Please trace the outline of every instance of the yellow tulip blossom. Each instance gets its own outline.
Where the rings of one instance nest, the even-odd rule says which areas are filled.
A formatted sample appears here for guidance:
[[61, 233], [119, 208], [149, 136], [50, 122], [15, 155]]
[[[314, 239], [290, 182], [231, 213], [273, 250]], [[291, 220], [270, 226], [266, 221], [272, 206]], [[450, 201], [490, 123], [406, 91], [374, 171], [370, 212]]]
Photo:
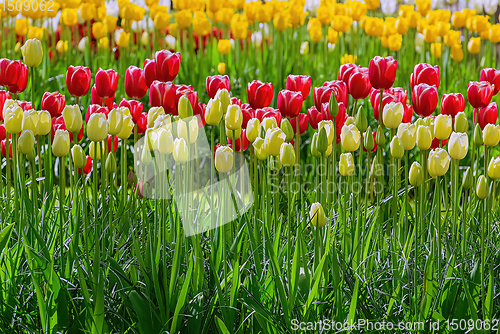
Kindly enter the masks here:
[[456, 44], [452, 47], [451, 51], [452, 59], [456, 62], [461, 62], [463, 59], [463, 49], [461, 44]]
[[431, 52], [432, 56], [436, 57], [437, 59], [441, 58], [442, 52], [442, 44], [440, 43], [432, 43], [431, 46]]
[[490, 41], [495, 44], [500, 42], [500, 24], [495, 24], [490, 27], [489, 36]]
[[331, 7], [321, 5], [321, 6], [318, 7], [317, 12], [317, 19], [322, 23], [320, 24], [326, 25], [330, 23], [331, 23], [332, 20], [334, 15], [333, 10]]
[[352, 25], [353, 20], [351, 17], [343, 15], [337, 15], [333, 17], [333, 26], [336, 31], [345, 33], [349, 31]]
[[201, 11], [197, 11], [199, 12], [195, 12], [193, 22], [193, 30], [197, 35], [201, 37], [210, 34], [211, 30], [212, 30], [212, 26], [205, 13]]
[[231, 22], [231, 30], [233, 34], [233, 38], [236, 39], [243, 39], [247, 37], [248, 31], [248, 24], [249, 24], [245, 16], [240, 14], [235, 14], [232, 19]]
[[449, 30], [445, 36], [444, 37], [444, 42], [447, 46], [451, 47], [456, 44], [459, 44], [461, 40], [461, 32], [458, 30]]
[[185, 29], [192, 25], [192, 15], [190, 11], [188, 10], [181, 10], [175, 14], [175, 18], [178, 25], [179, 29]]
[[420, 14], [417, 12], [413, 11], [413, 12], [408, 13], [407, 17], [409, 25], [409, 27], [413, 28], [417, 28], [420, 18]]
[[397, 33], [397, 30], [396, 25], [397, 19], [393, 17], [386, 17], [384, 27], [384, 36], [389, 36], [393, 35]]
[[426, 16], [429, 11], [430, 11], [431, 7], [431, 0], [416, 0], [417, 11], [423, 16]]
[[341, 57], [341, 64], [343, 64], [350, 63], [355, 64], [357, 60], [357, 57], [353, 55], [346, 54]]
[[229, 53], [231, 49], [231, 44], [229, 40], [225, 39], [220, 39], [218, 43], [218, 52], [221, 54], [225, 55]]
[[375, 10], [379, 8], [380, 6], [380, 0], [366, 0], [365, 3], [367, 7], [367, 9], [371, 10]]
[[328, 30], [328, 35], [327, 37], [328, 43], [332, 44], [336, 44], [337, 42], [337, 37], [339, 33], [335, 31], [332, 27], [329, 27]]
[[398, 34], [396, 34], [389, 36], [387, 39], [388, 46], [390, 50], [395, 52], [400, 50], [402, 45], [402, 35]]
[[280, 31], [283, 31], [288, 28], [289, 24], [289, 18], [288, 11], [284, 11], [279, 13], [278, 13], [274, 16], [273, 23], [275, 28]]
[[451, 21], [452, 26], [456, 29], [459, 29], [464, 27], [466, 23], [467, 15], [463, 12], [461, 12], [455, 11], [452, 16]]
[[467, 46], [468, 52], [472, 54], [478, 54], [481, 48], [481, 38], [479, 37], [472, 37], [469, 41]]
[[438, 30], [437, 26], [432, 25], [428, 25], [424, 30], [424, 41], [427, 43], [432, 43], [436, 41], [438, 36]]
[[397, 18], [396, 23], [396, 29], [399, 35], [404, 35], [407, 33], [409, 25], [408, 24], [408, 20], [405, 18], [401, 16]]
[[15, 23], [15, 27], [16, 35], [20, 36], [24, 36], [27, 34], [28, 30], [28, 28], [30, 24], [28, 19], [16, 19]]

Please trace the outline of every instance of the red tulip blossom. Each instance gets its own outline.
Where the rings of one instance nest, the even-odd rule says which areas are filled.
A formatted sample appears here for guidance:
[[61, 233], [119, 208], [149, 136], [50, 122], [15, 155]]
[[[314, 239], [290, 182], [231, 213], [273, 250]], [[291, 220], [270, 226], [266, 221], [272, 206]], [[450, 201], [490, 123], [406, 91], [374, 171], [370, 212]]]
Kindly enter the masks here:
[[498, 120], [498, 110], [497, 103], [493, 102], [484, 108], [476, 109], [474, 109], [474, 115], [473, 113], [474, 121], [474, 122], [480, 125], [481, 129], [485, 129], [483, 128], [488, 124], [496, 124], [497, 118]]
[[208, 76], [206, 79], [206, 90], [209, 97], [210, 98], [214, 98], [217, 93], [219, 89], [225, 89], [228, 91], [230, 91], [231, 86], [229, 77], [227, 75], [221, 76], [223, 75], [215, 75], [213, 76]]
[[355, 69], [351, 73], [348, 83], [348, 90], [351, 96], [355, 99], [365, 99], [369, 95], [372, 88], [370, 82], [368, 72], [368, 68], [364, 67], [359, 67]]
[[66, 85], [68, 89], [70, 95], [77, 97], [83, 96], [87, 94], [90, 87], [91, 79], [91, 73], [88, 67], [79, 66], [75, 67], [71, 65], [68, 68], [66, 76]]
[[345, 63], [347, 64], [342, 64], [339, 69], [338, 80], [340, 80], [344, 82], [347, 86], [348, 90], [348, 94], [350, 94], [348, 84], [350, 77], [354, 70], [355, 70], [360, 67], [359, 66], [351, 63]]
[[247, 96], [249, 103], [253, 109], [257, 110], [261, 108], [268, 107], [272, 101], [274, 96], [274, 88], [272, 83], [264, 83], [258, 80], [255, 80], [247, 84]]
[[480, 76], [480, 81], [487, 81], [491, 83], [494, 87], [494, 90], [493, 95], [496, 95], [500, 90], [500, 70], [497, 70], [493, 68], [484, 68], [486, 69], [482, 69]]
[[130, 66], [126, 71], [124, 85], [126, 94], [131, 98], [135, 99], [139, 99], [143, 98], [146, 94], [148, 87], [146, 84], [145, 79], [144, 70], [138, 67], [134, 66]]
[[27, 86], [29, 73], [29, 69], [27, 65], [18, 60], [0, 59], [0, 85], [8, 87], [9, 92], [16, 94], [24, 91]]
[[310, 93], [311, 87], [311, 78], [310, 76], [300, 75], [288, 75], [286, 83], [286, 89], [291, 91], [300, 92], [302, 93], [303, 100], [307, 99]]
[[[299, 126], [300, 134], [302, 134], [307, 130], [309, 118], [308, 114], [303, 113], [299, 113], [298, 118], [299, 116]], [[297, 117], [290, 119], [290, 122], [292, 126], [294, 133], [296, 133], [296, 129], [297, 125], [296, 126], [297, 118]]]
[[116, 103], [114, 102], [115, 98], [115, 96], [110, 97], [105, 99], [104, 103], [102, 98], [98, 96], [96, 89], [94, 84], [91, 90], [91, 103], [94, 104], [101, 106], [104, 106], [110, 109], [110, 110], [116, 107]]
[[371, 59], [369, 66], [369, 77], [371, 85], [375, 89], [387, 89], [391, 88], [394, 83], [396, 75], [397, 67], [397, 62], [392, 56], [384, 57], [376, 56]]
[[157, 80], [156, 76], [155, 65], [155, 61], [150, 59], [145, 59], [143, 68], [144, 72], [145, 83], [148, 88], [149, 88], [154, 81]]
[[66, 97], [58, 92], [51, 93], [49, 92], [45, 92], [42, 98], [41, 109], [48, 111], [53, 118], [61, 115], [64, 108], [66, 104]]
[[302, 108], [303, 103], [303, 99], [301, 91], [297, 92], [288, 90], [281, 90], [278, 95], [278, 108], [283, 116], [289, 118], [293, 118], [297, 116]]
[[117, 89], [118, 81], [119, 78], [118, 73], [111, 69], [107, 70], [103, 70], [100, 67], [96, 74], [95, 78], [95, 82], [94, 86], [96, 87], [96, 92], [98, 96], [104, 99], [114, 96]]
[[425, 83], [417, 84], [413, 89], [412, 100], [413, 104], [413, 108], [416, 114], [420, 116], [425, 117], [429, 116], [433, 113], [437, 106], [439, 97], [436, 86], [431, 86]]
[[444, 94], [441, 101], [441, 114], [450, 115], [454, 118], [459, 112], [463, 112], [465, 107], [465, 101], [463, 95], [459, 93], [452, 93], [448, 94]]
[[129, 110], [132, 117], [133, 122], [136, 123], [140, 117], [143, 111], [143, 105], [140, 101], [132, 100], [128, 100], [122, 99], [122, 100], [119, 105], [119, 107], [127, 107]]
[[436, 86], [436, 88], [439, 88], [440, 80], [440, 73], [439, 66], [434, 66], [424, 63], [415, 65], [413, 72], [410, 77], [410, 85], [412, 90], [417, 85], [422, 83], [426, 83], [430, 86]]
[[163, 81], [163, 82], [172, 81], [175, 79], [179, 71], [181, 59], [181, 54], [177, 52], [178, 53], [173, 53], [167, 50], [156, 51], [155, 58], [155, 70], [156, 80]]
[[175, 85], [172, 84], [172, 82], [166, 82], [154, 81], [151, 85], [149, 95], [150, 103], [152, 107], [163, 107], [166, 113], [174, 114], [177, 111], [175, 107], [175, 100], [176, 94]]
[[493, 95], [494, 89], [490, 82], [486, 81], [475, 82], [471, 81], [468, 86], [467, 93], [468, 100], [471, 105], [475, 108], [483, 108], [487, 106], [491, 101]]

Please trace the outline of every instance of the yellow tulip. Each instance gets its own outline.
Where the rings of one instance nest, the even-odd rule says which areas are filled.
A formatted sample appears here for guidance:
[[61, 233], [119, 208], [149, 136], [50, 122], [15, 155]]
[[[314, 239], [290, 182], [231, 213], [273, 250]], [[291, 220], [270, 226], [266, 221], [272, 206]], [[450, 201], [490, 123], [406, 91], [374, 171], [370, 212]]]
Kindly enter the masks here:
[[337, 32], [331, 27], [329, 27], [328, 30], [328, 35], [327, 37], [328, 43], [332, 44], [336, 44], [337, 42], [337, 40], [338, 32]]
[[102, 21], [106, 18], [107, 10], [103, 2], [102, 5], [98, 7], [97, 6], [96, 13], [96, 20], [98, 21]]
[[17, 19], [15, 22], [15, 30], [17, 35], [20, 36], [24, 36], [27, 34], [29, 25], [29, 20], [25, 19]]
[[23, 112], [22, 126], [22, 130], [24, 131], [29, 130], [33, 132], [35, 134], [39, 131], [37, 131], [39, 116], [38, 118], [38, 114], [35, 110], [31, 109], [33, 110], [28, 110]]
[[218, 43], [218, 52], [221, 54], [226, 55], [230, 52], [231, 48], [231, 44], [229, 40], [225, 39], [220, 39]]
[[221, 62], [218, 65], [218, 72], [220, 75], [224, 75], [225, 73], [225, 63]]
[[434, 121], [434, 134], [436, 138], [440, 140], [444, 140], [449, 138], [452, 131], [452, 117], [449, 115], [445, 115], [441, 114], [437, 116], [436, 117]]
[[488, 197], [489, 193], [489, 188], [487, 180], [485, 176], [484, 175], [480, 175], [477, 182], [476, 193], [479, 199], [485, 199]]
[[232, 16], [234, 15], [234, 9], [232, 8], [223, 8], [217, 12], [216, 15], [216, 20], [217, 22], [221, 22], [225, 25], [230, 25], [231, 23]]
[[463, 50], [461, 44], [456, 44], [452, 47], [451, 51], [452, 59], [456, 62], [461, 62], [463, 59]]
[[18, 139], [18, 143], [17, 148], [20, 153], [27, 155], [32, 153], [34, 148], [35, 141], [35, 137], [33, 132], [30, 130], [23, 130], [21, 134]]
[[69, 131], [73, 133], [78, 132], [81, 130], [83, 123], [81, 112], [78, 105], [66, 105], [64, 109], [63, 110], [62, 114], [66, 127]]
[[222, 119], [223, 112], [221, 108], [221, 104], [219, 99], [215, 97], [215, 98], [210, 99], [206, 107], [205, 112], [205, 120], [207, 124], [215, 126], [219, 124], [221, 119]]
[[451, 20], [452, 20], [452, 24], [455, 29], [460, 29], [464, 27], [466, 23], [466, 18], [467, 18], [466, 14], [462, 12], [457, 11], [453, 13]]
[[115, 136], [120, 133], [123, 125], [123, 116], [120, 109], [115, 108], [110, 111], [108, 115], [108, 133], [111, 135]]
[[451, 47], [456, 44], [458, 44], [460, 43], [461, 35], [460, 31], [456, 30], [449, 30], [445, 36], [444, 37], [444, 42], [447, 46]]
[[78, 22], [78, 11], [74, 9], [68, 8], [66, 8], [62, 10], [61, 14], [62, 20], [64, 25], [69, 26], [73, 26], [77, 24]]
[[468, 48], [468, 52], [472, 54], [476, 54], [479, 53], [481, 46], [481, 38], [479, 37], [471, 37], [471, 38], [468, 43], [467, 48]]
[[416, 161], [415, 160], [411, 166], [409, 173], [409, 181], [412, 186], [416, 187], [420, 186], [423, 182], [424, 178], [423, 173], [423, 169], [421, 165]]
[[226, 127], [232, 130], [236, 130], [241, 129], [243, 120], [243, 115], [241, 109], [242, 108], [235, 104], [229, 106], [225, 115], [225, 123]]
[[253, 143], [252, 144], [253, 148], [254, 148], [257, 159], [263, 161], [267, 160], [268, 156], [267, 152], [265, 149], [265, 142], [263, 138], [257, 137]]
[[397, 135], [393, 137], [391, 142], [390, 143], [390, 152], [392, 157], [396, 159], [401, 159], [404, 155], [404, 151], [405, 151], [403, 143], [401, 139], [398, 135]]
[[352, 154], [350, 152], [348, 153], [342, 153], [340, 156], [339, 167], [339, 171], [342, 176], [349, 176], [353, 174], [354, 170], [354, 162]]
[[101, 22], [95, 22], [92, 26], [92, 32], [94, 36], [95, 39], [99, 39], [104, 37], [106, 36], [108, 32], [107, 30], [107, 26]]
[[427, 43], [433, 43], [437, 40], [438, 34], [438, 30], [437, 26], [432, 25], [428, 25], [424, 30], [424, 41]]
[[198, 135], [198, 122], [196, 117], [191, 117], [185, 121], [180, 119], [177, 122], [177, 134], [178, 138], [184, 138], [187, 144], [188, 138], [188, 134], [187, 129], [189, 125], [189, 143], [192, 144], [196, 142]]
[[256, 140], [259, 134], [260, 126], [261, 126], [260, 122], [258, 118], [253, 118], [248, 121], [246, 129], [246, 135], [249, 142], [252, 143]]
[[83, 3], [80, 8], [80, 15], [84, 21], [90, 21], [94, 19], [96, 15], [96, 8], [94, 4], [90, 3]]
[[151, 107], [148, 112], [147, 120], [148, 122], [148, 128], [153, 128], [156, 120], [159, 116], [165, 114], [164, 108], [162, 107]]
[[357, 56], [346, 54], [341, 57], [341, 64], [343, 64], [350, 63], [355, 64], [357, 60]]
[[321, 27], [312, 27], [309, 31], [310, 37], [312, 41], [317, 43], [317, 42], [321, 41], [322, 37], [322, 31]]
[[248, 31], [248, 21], [245, 16], [244, 16], [240, 14], [236, 14], [232, 16], [231, 25], [231, 30], [233, 34], [233, 38], [236, 39], [243, 39], [247, 37]]
[[56, 49], [59, 53], [63, 53], [67, 52], [68, 48], [68, 41], [59, 40], [56, 45]]
[[66, 130], [59, 129], [57, 130], [56, 130], [52, 144], [52, 153], [57, 157], [63, 157], [67, 156], [70, 150], [70, 139], [69, 132]]
[[107, 31], [110, 33], [114, 32], [116, 28], [117, 24], [118, 17], [108, 16], [106, 16], [104, 20], [104, 24], [105, 23], [107, 27]]
[[398, 17], [396, 21], [396, 27], [397, 31], [400, 35], [404, 35], [407, 33], [409, 25], [408, 26], [408, 21], [406, 18], [402, 17]]
[[450, 138], [448, 142], [448, 147], [449, 155], [454, 159], [459, 160], [463, 159], [466, 155], [468, 151], [468, 137], [466, 133], [461, 133], [453, 132], [450, 137]]
[[221, 173], [227, 173], [231, 171], [233, 167], [233, 151], [230, 147], [226, 146], [219, 146], [216, 151], [215, 154], [215, 166], [217, 170]]
[[414, 12], [410, 12], [407, 17], [409, 27], [412, 28], [417, 28], [418, 24], [420, 20], [420, 15], [418, 12], [412, 11]]
[[450, 163], [450, 158], [449, 154], [445, 150], [441, 148], [436, 148], [438, 149], [431, 150], [428, 157], [428, 170], [430, 175], [434, 178], [444, 175], [448, 171]]
[[294, 165], [296, 157], [295, 156], [294, 146], [286, 142], [281, 145], [280, 152], [280, 162], [282, 166], [289, 167]]
[[431, 0], [416, 0], [417, 11], [423, 16], [426, 16], [427, 14], [431, 9]]
[[34, 135], [48, 135], [50, 132], [52, 128], [52, 118], [49, 112], [44, 110], [36, 112], [38, 113], [38, 122], [37, 131]]
[[335, 15], [333, 19], [333, 25], [335, 30], [339, 32], [343, 32], [344, 33], [349, 31], [352, 25], [353, 21], [351, 17], [344, 15]]
[[285, 11], [276, 14], [273, 19], [273, 23], [275, 28], [280, 31], [283, 31], [288, 28], [289, 24], [289, 16], [287, 12]]
[[431, 46], [431, 52], [432, 56], [433, 56], [438, 59], [441, 58], [442, 52], [442, 44], [440, 43], [432, 43]]
[[91, 142], [89, 146], [89, 154], [92, 160], [101, 160], [101, 158], [104, 154], [104, 146], [102, 142]]
[[484, 145], [491, 147], [497, 146], [500, 140], [500, 125], [487, 124], [484, 128], [483, 131], [483, 139]]
[[23, 56], [24, 62], [27, 66], [32, 67], [36, 67], [40, 65], [43, 57], [43, 50], [41, 42], [37, 39], [28, 39], [21, 48]]
[[367, 7], [367, 9], [371, 10], [375, 10], [379, 8], [380, 6], [380, 0], [366, 0], [365, 3]]
[[103, 141], [107, 139], [108, 133], [108, 126], [105, 113], [93, 113], [90, 117], [87, 123], [87, 135], [90, 141], [99, 142]]
[[496, 43], [495, 44], [500, 42], [500, 24], [495, 24], [491, 26], [489, 32], [489, 38], [492, 43]]
[[265, 139], [265, 149], [267, 153], [268, 154], [274, 156], [278, 156], [280, 152], [281, 145], [282, 145], [286, 138], [286, 136], [283, 131], [279, 128], [275, 127], [277, 128], [272, 128], [266, 131]]
[[311, 220], [311, 224], [317, 228], [320, 228], [326, 225], [327, 220], [326, 217], [324, 210], [321, 204], [317, 202], [312, 204], [310, 208], [309, 215]]
[[390, 102], [384, 106], [383, 113], [383, 122], [386, 127], [392, 129], [396, 129], [402, 121], [404, 112], [402, 103], [400, 102], [396, 103], [394, 102]]
[[414, 147], [416, 143], [416, 128], [415, 124], [407, 123], [401, 123], [398, 127], [397, 134], [400, 138], [402, 142], [405, 151], [406, 150], [412, 150]]
[[79, 169], [82, 168], [86, 165], [87, 161], [86, 156], [83, 150], [80, 145], [76, 144], [71, 148], [71, 152], [75, 168]]
[[334, 139], [334, 126], [333, 121], [329, 120], [323, 120], [325, 121], [320, 121], [318, 124], [318, 130], [320, 130], [323, 128], [325, 128], [325, 133], [326, 131], [328, 145], [332, 144]]
[[22, 131], [23, 109], [16, 104], [18, 103], [13, 103], [6, 108], [7, 102], [5, 102], [3, 113], [4, 123], [5, 129], [7, 133], [12, 133], [16, 134]]
[[187, 161], [188, 157], [188, 151], [186, 142], [184, 138], [176, 138], [174, 142], [173, 155], [174, 160], [177, 162], [183, 163]]
[[132, 117], [128, 115], [124, 115], [123, 117], [121, 130], [117, 135], [117, 137], [124, 140], [129, 138], [135, 125], [133, 122]]
[[45, 31], [46, 30], [45, 27], [42, 27], [42, 28], [30, 26], [28, 29], [28, 39], [36, 39], [40, 41], [42, 41], [44, 37]]
[[205, 13], [203, 12], [196, 12], [194, 16], [193, 23], [193, 30], [198, 36], [202, 37], [207, 35], [210, 34], [211, 30], [212, 30], [212, 26]]
[[400, 50], [402, 45], [402, 35], [398, 34], [396, 34], [389, 36], [387, 39], [388, 46], [390, 50], [395, 52]]
[[346, 151], [351, 152], [355, 151], [359, 148], [361, 140], [361, 136], [359, 131], [354, 124], [350, 124], [348, 125], [344, 125], [342, 128], [340, 138], [341, 136], [341, 142], [342, 146]]
[[500, 178], [500, 157], [496, 157], [491, 159], [489, 164], [488, 167], [488, 176], [493, 179], [495, 179], [495, 180]]
[[116, 43], [119, 47], [124, 48], [128, 46], [130, 41], [130, 33], [128, 33], [124, 31], [120, 32], [118, 39], [116, 42]]

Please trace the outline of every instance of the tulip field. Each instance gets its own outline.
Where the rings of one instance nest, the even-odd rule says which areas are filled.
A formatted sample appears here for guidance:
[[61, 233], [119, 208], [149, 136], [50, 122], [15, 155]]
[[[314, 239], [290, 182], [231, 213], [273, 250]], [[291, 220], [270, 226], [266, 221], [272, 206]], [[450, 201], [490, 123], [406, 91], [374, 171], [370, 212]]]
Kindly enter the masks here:
[[376, 0], [337, 2], [321, 0], [316, 8], [306, 1], [174, 0], [171, 7], [159, 1], [7, 0], [0, 7], [0, 195], [0, 333], [9, 333], [393, 333], [500, 333], [500, 212], [499, 208], [500, 130], [498, 109], [500, 82], [498, 3], [469, 2], [470, 9], [423, 0], [402, 4]]

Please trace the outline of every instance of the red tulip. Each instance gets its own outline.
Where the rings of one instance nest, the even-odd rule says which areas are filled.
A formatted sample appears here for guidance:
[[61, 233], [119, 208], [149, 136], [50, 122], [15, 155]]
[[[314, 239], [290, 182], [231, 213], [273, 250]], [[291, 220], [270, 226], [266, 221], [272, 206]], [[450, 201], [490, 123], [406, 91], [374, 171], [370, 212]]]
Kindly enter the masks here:
[[258, 80], [253, 80], [252, 82], [247, 84], [247, 96], [249, 103], [253, 109], [257, 110], [261, 108], [268, 107], [272, 101], [274, 96], [274, 88], [272, 83], [264, 83]]
[[286, 89], [291, 91], [300, 92], [302, 93], [303, 100], [307, 99], [310, 93], [311, 87], [311, 78], [310, 76], [300, 75], [288, 75], [286, 83]]
[[438, 89], [440, 82], [440, 75], [439, 66], [434, 66], [424, 63], [415, 65], [413, 72], [410, 77], [410, 83], [412, 91], [415, 86], [421, 83], [425, 83], [431, 86], [434, 85]]
[[485, 129], [483, 128], [488, 124], [495, 124], [498, 118], [498, 108], [496, 102], [491, 102], [487, 107], [479, 109], [474, 109], [474, 122], [476, 122], [480, 125], [481, 129]]
[[313, 106], [307, 110], [308, 115], [309, 123], [313, 129], [317, 130], [318, 128], [318, 124], [321, 120], [321, 114], [316, 107], [317, 106]]
[[463, 112], [465, 107], [465, 101], [463, 95], [459, 93], [453, 93], [449, 94], [444, 94], [442, 98], [441, 105], [441, 114], [450, 115], [454, 118], [457, 114], [459, 112]]
[[193, 109], [195, 109], [194, 108], [198, 102], [198, 93], [194, 91], [193, 90], [192, 86], [180, 85], [173, 85], [176, 87], [175, 92], [176, 93], [175, 98], [175, 111], [174, 115], [178, 115], [178, 113], [177, 109], [179, 101], [182, 96], [186, 96], [190, 102]]
[[116, 103], [113, 101], [115, 100], [115, 96], [110, 97], [105, 99], [104, 103], [102, 98], [98, 96], [95, 85], [94, 85], [91, 90], [91, 103], [96, 105], [103, 106], [103, 105], [111, 110], [112, 109], [116, 107]]
[[412, 121], [413, 115], [413, 106], [409, 105], [408, 104], [405, 108], [403, 116], [402, 123], [409, 123]]
[[475, 108], [483, 108], [487, 106], [490, 102], [492, 98], [493, 94], [493, 86], [489, 82], [485, 81], [475, 82], [471, 81], [468, 86], [467, 93], [468, 100], [471, 105]]
[[96, 91], [97, 95], [102, 98], [108, 98], [114, 96], [117, 88], [118, 82], [118, 77], [119, 79], [118, 73], [111, 69], [107, 70], [104, 70], [100, 68], [98, 69], [95, 79], [95, 83]]
[[264, 108], [258, 109], [255, 111], [255, 115], [254, 117], [260, 119], [258, 120], [262, 122], [264, 118], [269, 117], [273, 117], [276, 119], [278, 127], [280, 125], [282, 116], [279, 110], [275, 109], [271, 107], [266, 107]]
[[[113, 147], [113, 142], [114, 141], [114, 148], [113, 152], [116, 152], [118, 148], [119, 144], [119, 140], [117, 136], [114, 136], [108, 135], [107, 143], [108, 147], [108, 152], [111, 152]], [[114, 140], [113, 140], [112, 142], [112, 136]]]
[[87, 123], [91, 115], [95, 113], [103, 113], [107, 116], [109, 113], [109, 109], [106, 107], [101, 106], [96, 104], [92, 104], [88, 106], [86, 114], [86, 123]]
[[145, 112], [143, 112], [136, 123], [137, 131], [138, 134], [145, 134], [145, 133], [147, 129], [147, 113]]
[[241, 109], [243, 117], [242, 128], [245, 129], [249, 120], [253, 117], [254, 113], [254, 111], [250, 106], [249, 104], [244, 104], [244, 106], [241, 106]]
[[389, 89], [394, 83], [395, 78], [397, 69], [397, 62], [392, 56], [384, 57], [376, 56], [371, 59], [369, 66], [369, 77], [371, 85], [375, 89]]
[[417, 85], [413, 88], [413, 92], [412, 99], [414, 111], [420, 116], [425, 117], [429, 116], [433, 113], [437, 106], [438, 102], [438, 94], [436, 86], [430, 86], [426, 83], [422, 83]]
[[359, 67], [355, 69], [351, 73], [348, 83], [348, 90], [351, 95], [354, 99], [365, 99], [369, 95], [372, 88], [369, 79], [368, 68], [364, 67]]
[[145, 96], [149, 86], [146, 86], [144, 70], [138, 67], [134, 66], [130, 66], [126, 71], [125, 78], [125, 82], [124, 84], [126, 93], [130, 98], [139, 99], [143, 98]]
[[494, 85], [494, 91], [493, 95], [496, 95], [500, 90], [500, 70], [497, 70], [493, 68], [484, 68], [486, 69], [482, 69], [480, 76], [480, 81], [487, 81]]
[[155, 64], [156, 80], [163, 81], [163, 82], [172, 81], [175, 79], [179, 71], [181, 58], [181, 54], [177, 52], [178, 53], [173, 53], [167, 50], [156, 51], [155, 58]]
[[[394, 87], [383, 91], [383, 98], [381, 111], [385, 105], [391, 102], [401, 102], [406, 112], [407, 108], [406, 102], [407, 100], [408, 92], [400, 87]], [[380, 111], [380, 91], [373, 89], [370, 95], [370, 102], [373, 108], [374, 117], [378, 122]], [[412, 115], [413, 110], [412, 108], [411, 113]]]
[[[374, 143], [375, 143], [374, 147], [371, 151], [371, 152], [375, 152], [377, 150], [378, 146], [376, 142], [376, 132], [371, 133], [373, 134]], [[363, 133], [362, 137], [363, 141], [362, 139], [362, 145], [363, 145], [362, 147], [364, 152], [368, 152], [364, 145], [365, 139], [364, 141], [365, 137], [365, 133]]]
[[136, 123], [140, 117], [143, 111], [143, 105], [140, 101], [132, 100], [127, 100], [123, 99], [120, 103], [119, 107], [127, 107], [130, 111], [132, 118], [133, 122]]
[[150, 59], [145, 59], [143, 68], [144, 72], [145, 83], [148, 88], [149, 88], [154, 81], [158, 79], [156, 78], [155, 65], [155, 61]]
[[206, 90], [209, 97], [210, 98], [214, 98], [217, 93], [218, 89], [225, 89], [230, 92], [230, 80], [228, 76], [227, 75], [221, 76], [223, 75], [215, 75], [213, 76], [208, 76], [206, 79]]
[[[242, 103], [241, 100], [236, 97], [231, 97], [231, 104], [235, 104], [241, 107], [242, 107]], [[247, 103], [248, 107], [249, 106], [251, 105]]]
[[[343, 81], [348, 87], [348, 84], [350, 77], [354, 70], [358, 68], [360, 66], [350, 63], [345, 63], [347, 64], [342, 64], [339, 69], [338, 80], [339, 80]], [[348, 88], [348, 92], [350, 95], [349, 86]]]
[[230, 147], [233, 148], [234, 146], [234, 151], [237, 152], [241, 152], [241, 143], [243, 143], [243, 151], [247, 150], [249, 143], [246, 135], [246, 131], [247, 130], [243, 129], [242, 134], [240, 138], [235, 140], [234, 141], [228, 138], [227, 140]]
[[442, 141], [437, 138], [434, 138], [431, 144], [430, 150], [431, 149], [435, 149], [439, 147], [444, 147], [446, 144], [448, 140], [449, 139], [442, 140]]
[[86, 161], [87, 161], [85, 166], [82, 168], [78, 169], [79, 174], [81, 175], [83, 170], [83, 172], [86, 176], [87, 175], [92, 171], [92, 164], [93, 162], [90, 156], [87, 155]]
[[[53, 118], [52, 121], [52, 130], [50, 136], [51, 134], [51, 141], [53, 141], [55, 132], [59, 129], [66, 130], [67, 130], [64, 120], [63, 116], [58, 116], [60, 117]], [[83, 139], [84, 131], [84, 126], [82, 123], [82, 126], [80, 130], [77, 135], [77, 141], [79, 142]], [[71, 141], [73, 141], [73, 133], [69, 132], [70, 140]]]
[[24, 101], [18, 101], [18, 105], [24, 110], [22, 111], [27, 111], [33, 109], [32, 104], [32, 102]]
[[41, 109], [49, 112], [53, 118], [61, 115], [63, 110], [66, 104], [66, 97], [58, 92], [51, 93], [45, 92], [42, 98]]
[[0, 90], [0, 122], [2, 122], [4, 121], [3, 116], [3, 107], [5, 103], [6, 100], [11, 98], [10, 92], [2, 90]]
[[199, 128], [203, 128], [206, 123], [204, 115], [205, 113], [206, 106], [204, 103], [200, 102], [198, 102], [196, 106], [193, 110], [193, 115], [197, 117], [198, 119], [198, 124]]
[[171, 114], [176, 112], [175, 103], [175, 99], [176, 95], [175, 86], [170, 82], [165, 82], [155, 81], [151, 84], [149, 93], [150, 103], [152, 107], [163, 107], [166, 113], [171, 113]]
[[4, 140], [5, 138], [6, 140], [6, 130], [4, 124], [0, 124], [0, 141]]
[[7, 59], [0, 59], [0, 85], [6, 86], [10, 92], [16, 94], [22, 92], [26, 89], [28, 81], [29, 72], [29, 68], [25, 64], [20, 61], [14, 60], [14, 61]]
[[[7, 146], [6, 139], [5, 139], [1, 141], [0, 147], [1, 153], [4, 158], [7, 158], [6, 153], [7, 152], [6, 148]], [[9, 159], [12, 159], [12, 142], [13, 141], [9, 140]]]
[[323, 86], [332, 87], [334, 91], [334, 93], [338, 103], [343, 103], [347, 105], [348, 100], [347, 85], [347, 84], [340, 80], [334, 80], [330, 81], [326, 81], [323, 85]]
[[281, 90], [278, 95], [278, 108], [283, 116], [289, 118], [293, 118], [297, 116], [302, 108], [303, 102], [302, 92], [296, 92], [288, 90]]
[[75, 67], [71, 65], [68, 68], [66, 76], [66, 85], [68, 89], [69, 94], [73, 96], [79, 97], [83, 96], [87, 94], [90, 87], [91, 79], [91, 73], [88, 67], [79, 66]]
[[[308, 114], [303, 113], [299, 113], [298, 118], [299, 116], [299, 126], [300, 134], [303, 134], [307, 129], [309, 117]], [[290, 119], [290, 122], [292, 126], [294, 133], [296, 133], [296, 125], [297, 117]], [[316, 107], [311, 107], [314, 108]]]
[[321, 111], [321, 105], [324, 103], [329, 103], [330, 99], [332, 92], [333, 92], [336, 99], [338, 103], [342, 103], [346, 105], [348, 100], [347, 97], [347, 87], [343, 81], [337, 81], [326, 82], [322, 87], [314, 87], [314, 103], [317, 109]]

